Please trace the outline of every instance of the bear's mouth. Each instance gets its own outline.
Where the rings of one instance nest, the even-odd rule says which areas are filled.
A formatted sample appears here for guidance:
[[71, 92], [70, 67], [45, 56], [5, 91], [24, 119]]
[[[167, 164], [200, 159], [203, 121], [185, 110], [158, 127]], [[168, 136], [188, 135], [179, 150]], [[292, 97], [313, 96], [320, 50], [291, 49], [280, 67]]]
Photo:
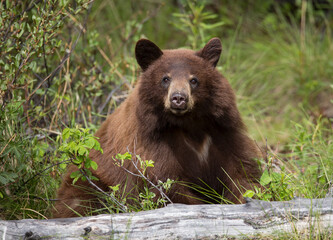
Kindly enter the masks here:
[[170, 108], [170, 111], [174, 114], [178, 116], [181, 116], [188, 112], [188, 109], [184, 108], [186, 109], [174, 108]]

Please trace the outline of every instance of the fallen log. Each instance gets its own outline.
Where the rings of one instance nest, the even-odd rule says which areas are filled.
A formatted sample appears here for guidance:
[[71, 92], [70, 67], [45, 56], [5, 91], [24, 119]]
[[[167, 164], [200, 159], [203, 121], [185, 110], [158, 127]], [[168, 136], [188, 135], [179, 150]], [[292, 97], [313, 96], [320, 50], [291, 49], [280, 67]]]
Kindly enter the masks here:
[[213, 239], [225, 237], [236, 238], [261, 234], [269, 234], [278, 231], [290, 232], [295, 230], [299, 231], [312, 225], [319, 226], [323, 228], [333, 228], [333, 197], [319, 199], [304, 199], [298, 198], [291, 201], [281, 202], [268, 202], [248, 199], [247, 204], [235, 205], [194, 205], [172, 204], [160, 209], [133, 213], [127, 213], [110, 215], [106, 214], [89, 217], [61, 219], [39, 220], [30, 219], [5, 221], [0, 220], [0, 238], [5, 240], [18, 239], [32, 240], [37, 239], [132, 239]]

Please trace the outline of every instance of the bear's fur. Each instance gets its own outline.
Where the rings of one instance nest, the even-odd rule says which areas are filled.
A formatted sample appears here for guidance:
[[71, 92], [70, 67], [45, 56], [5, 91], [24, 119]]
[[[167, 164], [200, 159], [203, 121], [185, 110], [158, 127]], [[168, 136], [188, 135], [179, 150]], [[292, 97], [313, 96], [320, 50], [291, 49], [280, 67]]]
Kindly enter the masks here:
[[[163, 181], [170, 179], [191, 183], [204, 186], [203, 182], [232, 202], [239, 203], [244, 201], [242, 194], [247, 189], [251, 188], [261, 174], [256, 159], [261, 158], [261, 154], [255, 143], [246, 134], [245, 128], [236, 105], [235, 96], [228, 82], [215, 68], [222, 50], [222, 46], [219, 38], [213, 38], [199, 51], [186, 50], [182, 49], [174, 50], [161, 50], [151, 41], [144, 39], [138, 41], [135, 51], [137, 61], [143, 71], [133, 91], [114, 113], [109, 116], [96, 133], [104, 153], [93, 150], [90, 155], [91, 159], [98, 163], [98, 168], [94, 173], [100, 180], [96, 182], [105, 192], [111, 186], [119, 184], [126, 185], [126, 192], [132, 190], [133, 194], [137, 194], [134, 186], [140, 182], [137, 177], [116, 166], [113, 157], [119, 153], [131, 152], [139, 155], [142, 159], [155, 161], [154, 168], [148, 168], [147, 175], [152, 182]], [[58, 197], [60, 201], [56, 204], [54, 217], [67, 217], [76, 216], [75, 212], [84, 214], [88, 205], [87, 200], [91, 200], [95, 197], [84, 189], [93, 187], [87, 182], [79, 181], [75, 184], [82, 187], [75, 187], [71, 183], [70, 173], [77, 169], [71, 166], [58, 192]], [[174, 184], [167, 195], [173, 203], [199, 204], [204, 197], [184, 185]], [[130, 161], [125, 162], [123, 166], [132, 172], [137, 172]]]

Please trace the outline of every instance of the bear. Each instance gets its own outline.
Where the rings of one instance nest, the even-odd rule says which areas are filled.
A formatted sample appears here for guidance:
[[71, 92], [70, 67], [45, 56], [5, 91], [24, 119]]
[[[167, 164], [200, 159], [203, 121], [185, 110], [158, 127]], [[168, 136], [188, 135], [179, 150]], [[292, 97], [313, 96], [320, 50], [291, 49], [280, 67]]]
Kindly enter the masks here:
[[[148, 168], [146, 174], [152, 183], [172, 179], [177, 181], [167, 193], [168, 198], [172, 203], [195, 204], [206, 203], [205, 197], [186, 184], [176, 184], [180, 182], [191, 183], [203, 187], [208, 186], [228, 200], [233, 203], [244, 203], [243, 193], [257, 185], [261, 172], [258, 160], [262, 158], [262, 153], [254, 141], [247, 136], [247, 132], [237, 107], [235, 94], [226, 78], [216, 69], [222, 50], [222, 45], [219, 38], [212, 38], [201, 50], [180, 49], [162, 50], [148, 39], [140, 39], [135, 46], [135, 57], [142, 71], [134, 88], [127, 98], [103, 123], [95, 135], [100, 143], [104, 153], [94, 150], [90, 151], [90, 158], [98, 163], [98, 169], [92, 173], [100, 180], [94, 183], [104, 191], [108, 191], [108, 187], [118, 185], [125, 186], [122, 191], [138, 194], [134, 189], [139, 182], [137, 175], [133, 174], [136, 170], [129, 160], [120, 168], [113, 159], [119, 153], [123, 154], [129, 151], [138, 155], [143, 159], [154, 160], [154, 167]], [[70, 174], [77, 169], [71, 165], [58, 191], [58, 201], [55, 206], [54, 217], [74, 217], [78, 213], [82, 215], [87, 213], [91, 207], [98, 207], [93, 200], [96, 196], [87, 192], [87, 188], [94, 188], [89, 182], [80, 180], [73, 186]]]

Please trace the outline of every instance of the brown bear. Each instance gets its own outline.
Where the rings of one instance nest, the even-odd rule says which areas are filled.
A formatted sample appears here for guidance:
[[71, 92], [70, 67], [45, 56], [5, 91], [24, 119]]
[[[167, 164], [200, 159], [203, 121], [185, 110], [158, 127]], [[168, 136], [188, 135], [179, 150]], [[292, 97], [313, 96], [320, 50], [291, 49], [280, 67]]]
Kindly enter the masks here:
[[[255, 143], [246, 135], [246, 131], [236, 104], [235, 95], [229, 83], [216, 69], [222, 49], [221, 41], [217, 38], [213, 38], [199, 51], [181, 49], [173, 50], [162, 50], [152, 42], [146, 39], [142, 39], [137, 42], [135, 50], [136, 59], [142, 70], [142, 73], [135, 88], [125, 101], [109, 116], [96, 133], [104, 153], [93, 150], [90, 154], [90, 158], [98, 163], [98, 169], [92, 173], [100, 180], [95, 183], [105, 191], [111, 186], [119, 184], [126, 185], [125, 191], [132, 191], [139, 182], [138, 177], [127, 172], [137, 172], [129, 160], [123, 165], [128, 171], [115, 165], [114, 156], [119, 153], [131, 152], [139, 155], [143, 159], [155, 161], [154, 168], [148, 168], [147, 175], [152, 183], [169, 179], [191, 183], [201, 186], [208, 186], [227, 199], [235, 203], [240, 203], [244, 201], [242, 195], [246, 189], [252, 188], [261, 173], [256, 159], [262, 158], [261, 153]], [[85, 190], [93, 187], [87, 182], [78, 181], [73, 187], [70, 173], [77, 169], [71, 166], [58, 192], [58, 197], [60, 201], [56, 203], [54, 217], [72, 217], [77, 213], [84, 214], [88, 207], [88, 202], [95, 197]], [[172, 203], [196, 204], [204, 203], [203, 198], [199, 193], [183, 184], [175, 183], [167, 194]]]

